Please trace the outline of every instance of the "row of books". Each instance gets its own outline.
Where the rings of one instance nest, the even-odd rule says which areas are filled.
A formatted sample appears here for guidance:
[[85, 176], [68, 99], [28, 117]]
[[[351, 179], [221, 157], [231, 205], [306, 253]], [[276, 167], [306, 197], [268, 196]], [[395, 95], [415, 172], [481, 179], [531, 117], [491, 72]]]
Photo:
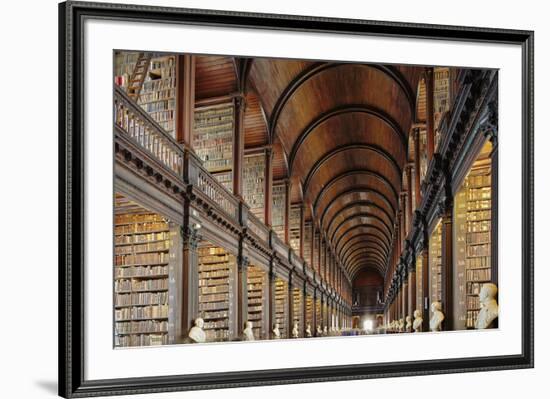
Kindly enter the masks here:
[[468, 192], [467, 198], [469, 201], [478, 200], [486, 200], [491, 198], [491, 188], [489, 187], [481, 187], [479, 188], [473, 189], [469, 189]]
[[164, 222], [153, 222], [151, 223], [140, 223], [124, 225], [119, 226], [115, 226], [115, 234], [119, 235], [120, 234], [146, 233], [150, 232], [167, 231], [167, 224]]
[[491, 265], [491, 257], [489, 256], [485, 256], [483, 257], [477, 257], [467, 258], [466, 261], [466, 267], [469, 269], [473, 269], [490, 267]]
[[157, 241], [166, 240], [170, 238], [169, 232], [165, 231], [167, 232], [163, 232], [144, 234], [122, 235], [115, 237], [115, 245], [136, 244]]
[[161, 222], [165, 223], [165, 221], [160, 215], [152, 213], [154, 214], [119, 214], [115, 216], [115, 224], [139, 223], [154, 222]]
[[137, 321], [115, 322], [115, 334], [138, 333], [165, 332], [168, 328], [168, 321], [147, 320], [145, 321]]
[[485, 243], [490, 242], [490, 234], [492, 234], [488, 231], [484, 231], [484, 232], [471, 233], [467, 233], [466, 236], [466, 243], [469, 244], [481, 244]]
[[124, 268], [115, 268], [115, 278], [132, 277], [130, 278], [142, 277], [146, 278], [147, 277], [164, 276], [168, 274], [168, 270], [167, 266], [136, 266], [138, 267]]
[[487, 210], [491, 209], [491, 201], [489, 200], [473, 200], [468, 202], [467, 211]]
[[467, 180], [467, 187], [472, 189], [477, 188], [483, 188], [487, 187], [491, 185], [491, 177], [490, 173], [485, 175], [481, 175], [469, 176]]
[[176, 86], [176, 81], [175, 77], [172, 77], [164, 79], [157, 79], [145, 81], [142, 88], [143, 92], [148, 92], [164, 90], [168, 89], [172, 89]]
[[227, 340], [230, 338], [230, 334], [228, 329], [211, 329], [205, 331], [206, 339], [207, 342], [222, 341]]
[[167, 334], [133, 334], [131, 335], [115, 336], [115, 346], [120, 347], [147, 346], [164, 345], [169, 343]]
[[115, 292], [138, 291], [151, 291], [168, 290], [168, 279], [152, 279], [150, 280], [115, 280]]
[[482, 220], [480, 221], [474, 221], [468, 222], [467, 227], [467, 232], [470, 233], [486, 232], [490, 232], [491, 228], [491, 221], [489, 220]]
[[480, 311], [474, 310], [468, 310], [466, 313], [466, 323], [465, 323], [467, 328], [474, 328], [476, 323], [479, 312]]
[[467, 221], [477, 221], [490, 220], [491, 218], [491, 211], [486, 209], [480, 210], [475, 210], [471, 209], [467, 214]]
[[168, 296], [167, 292], [139, 292], [141, 293], [121, 294], [117, 294], [115, 297], [115, 306], [155, 305], [159, 304], [166, 304], [168, 300]]
[[[201, 271], [200, 274], [201, 279], [211, 279], [228, 277], [229, 273], [229, 270], [225, 269], [219, 270], [216, 269], [215, 271]], [[199, 280], [199, 285], [202, 285], [206, 283], [206, 281], [203, 281]]]
[[151, 102], [146, 103], [141, 105], [143, 109], [149, 113], [151, 113], [163, 111], [173, 111], [175, 108], [175, 99], [166, 99], [166, 100]]
[[140, 104], [142, 105], [156, 101], [169, 100], [173, 101], [175, 97], [175, 89], [165, 89], [161, 90], [145, 93], [140, 94]]
[[144, 319], [151, 318], [168, 318], [168, 305], [150, 305], [152, 306], [140, 307], [128, 307], [115, 310], [115, 320], [119, 321], [120, 320]]
[[168, 253], [164, 252], [155, 252], [153, 253], [135, 253], [115, 255], [115, 266], [127, 266], [147, 264], [153, 265], [167, 263], [170, 257]]
[[244, 157], [243, 174], [243, 196], [245, 201], [253, 212], [263, 213], [264, 206], [265, 174], [265, 154], [258, 154]]
[[229, 291], [229, 286], [226, 284], [219, 284], [221, 285], [212, 286], [198, 285], [200, 286], [199, 293], [202, 295], [210, 294], [223, 293], [228, 293]]
[[212, 321], [206, 321], [204, 324], [204, 330], [213, 329], [228, 328], [229, 326], [228, 318], [224, 320]]
[[150, 243], [138, 244], [130, 246], [116, 246], [114, 251], [116, 255], [121, 255], [125, 254], [146, 252], [157, 251], [168, 251], [170, 247], [170, 242], [166, 240], [158, 241]]
[[174, 118], [175, 114], [175, 110], [168, 110], [164, 111], [157, 111], [149, 112], [150, 116], [152, 117], [158, 122], [172, 121]]
[[467, 296], [467, 308], [475, 310], [480, 308], [480, 303], [479, 296]]
[[224, 301], [220, 302], [203, 302], [199, 303], [199, 310], [202, 311], [224, 310], [228, 309], [228, 303]]
[[221, 311], [217, 311], [207, 312], [203, 313], [203, 317], [205, 320], [212, 319], [226, 318], [229, 316], [227, 310], [223, 310]]
[[467, 256], [470, 257], [486, 256], [490, 256], [491, 252], [490, 248], [490, 244], [481, 244], [483, 245], [469, 246], [467, 248]]
[[490, 269], [486, 268], [488, 269], [472, 269], [466, 270], [466, 277], [468, 281], [489, 281], [490, 279]]

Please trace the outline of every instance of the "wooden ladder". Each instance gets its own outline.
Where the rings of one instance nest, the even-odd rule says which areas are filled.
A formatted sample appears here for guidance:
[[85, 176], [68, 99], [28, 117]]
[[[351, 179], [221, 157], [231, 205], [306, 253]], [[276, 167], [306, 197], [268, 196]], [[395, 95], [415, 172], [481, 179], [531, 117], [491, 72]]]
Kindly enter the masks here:
[[142, 86], [146, 76], [150, 63], [151, 57], [152, 57], [151, 53], [140, 53], [134, 69], [130, 78], [128, 89], [128, 96], [137, 102], [138, 101]]

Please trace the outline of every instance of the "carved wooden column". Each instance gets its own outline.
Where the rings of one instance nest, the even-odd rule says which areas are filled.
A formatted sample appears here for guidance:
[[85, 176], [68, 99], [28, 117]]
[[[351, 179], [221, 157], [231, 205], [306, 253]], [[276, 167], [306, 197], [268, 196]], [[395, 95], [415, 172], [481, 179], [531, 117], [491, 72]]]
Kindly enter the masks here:
[[183, 270], [182, 283], [183, 299], [183, 315], [182, 320], [183, 328], [183, 333], [186, 337], [188, 331], [193, 325], [194, 319], [199, 316], [199, 296], [198, 289], [199, 285], [198, 258], [198, 244], [201, 238], [192, 226], [182, 227]]
[[269, 321], [268, 332], [267, 336], [271, 339], [274, 339], [273, 335], [272, 330], [274, 326], [274, 321], [276, 320], [275, 313], [275, 278], [273, 260], [270, 260], [270, 270], [268, 276], [268, 307], [267, 312], [269, 316], [268, 319]]
[[294, 300], [293, 289], [294, 291], [293, 284], [293, 273], [294, 272], [290, 271], [289, 275], [286, 306], [287, 313], [286, 311], [287, 319], [287, 338], [292, 338], [292, 333], [294, 314]]
[[416, 261], [415, 256], [413, 251], [411, 259], [408, 265], [408, 308], [407, 312], [410, 317], [414, 320], [414, 312], [417, 308], [416, 299]]
[[247, 284], [248, 286], [247, 271], [249, 263], [249, 259], [241, 254], [237, 259], [237, 321], [238, 329], [237, 327], [238, 336], [242, 336], [245, 327], [245, 323], [248, 319], [248, 293]]
[[195, 56], [188, 54], [177, 56], [176, 69], [176, 105], [175, 126], [176, 140], [180, 143], [192, 147], [192, 132], [194, 120], [195, 96]]
[[412, 195], [413, 191], [412, 182], [412, 164], [408, 163], [406, 167], [406, 174], [408, 191], [407, 194], [407, 234], [411, 232], [412, 228], [413, 212]]
[[453, 259], [452, 208], [452, 198], [448, 198], [443, 202], [438, 205], [440, 206], [442, 229], [442, 254], [441, 258], [442, 266], [441, 274], [442, 286], [442, 307], [445, 318], [443, 325], [443, 330], [453, 330], [453, 289], [453, 268], [454, 270]]
[[304, 244], [305, 224], [305, 217], [304, 206], [303, 201], [300, 205], [300, 233], [299, 231], [300, 236], [299, 243], [300, 241], [299, 248], [300, 248], [299, 253], [300, 258], [304, 260]]
[[318, 323], [317, 316], [317, 310], [318, 306], [317, 301], [318, 289], [314, 287], [313, 294], [313, 307], [312, 313], [313, 311], [312, 318], [312, 323], [313, 325], [311, 326], [312, 330], [312, 336], [316, 336], [316, 327]]
[[264, 214], [264, 219], [267, 226], [271, 227], [272, 223], [272, 197], [273, 181], [272, 164], [273, 156], [273, 152], [271, 148], [266, 148], [265, 151], [265, 177]]
[[414, 166], [415, 180], [414, 184], [415, 194], [415, 211], [420, 205], [421, 201], [420, 168], [420, 129], [415, 127], [414, 132]]
[[426, 117], [427, 139], [427, 157], [428, 165], [433, 157], [434, 151], [435, 136], [434, 121], [434, 104], [433, 100], [434, 90], [434, 85], [433, 68], [429, 66], [426, 70]]
[[289, 245], [290, 241], [290, 209], [291, 205], [290, 200], [290, 192], [291, 184], [289, 179], [285, 179], [284, 183], [285, 187], [285, 191], [284, 224], [284, 240], [285, 244]]
[[246, 102], [244, 96], [240, 95], [234, 98], [234, 119], [233, 150], [233, 193], [240, 198], [242, 197], [243, 189], [243, 177], [244, 155], [244, 143], [245, 139], [244, 132], [244, 115], [246, 106]]

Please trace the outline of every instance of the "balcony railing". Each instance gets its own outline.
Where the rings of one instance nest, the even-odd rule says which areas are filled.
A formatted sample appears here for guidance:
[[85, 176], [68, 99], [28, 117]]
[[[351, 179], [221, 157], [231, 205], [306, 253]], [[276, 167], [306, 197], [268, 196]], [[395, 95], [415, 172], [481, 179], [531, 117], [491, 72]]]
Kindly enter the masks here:
[[114, 107], [114, 124], [134, 142], [180, 178], [183, 174], [183, 164], [184, 152], [180, 145], [170, 136], [143, 110], [119, 88], [115, 86]]
[[[179, 143], [160, 127], [156, 121], [122, 90], [115, 86], [114, 95], [114, 118], [115, 132], [131, 142], [160, 165], [169, 173], [184, 183], [189, 183], [211, 200], [213, 206], [220, 208], [229, 218], [238, 223], [240, 219], [239, 214], [240, 200], [215, 179], [204, 167], [201, 160], [191, 151]], [[294, 268], [304, 272], [307, 277], [311, 278], [315, 277], [315, 281], [320, 284], [320, 279], [304, 261], [296, 254], [267, 226], [252, 213], [247, 213], [246, 226], [250, 232], [277, 254], [280, 259], [284, 259]]]

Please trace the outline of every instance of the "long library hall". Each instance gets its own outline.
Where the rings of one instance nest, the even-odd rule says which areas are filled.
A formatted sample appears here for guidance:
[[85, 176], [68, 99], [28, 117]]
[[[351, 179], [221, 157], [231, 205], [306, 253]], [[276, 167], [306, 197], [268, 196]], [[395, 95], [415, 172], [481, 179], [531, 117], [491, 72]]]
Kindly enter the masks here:
[[114, 179], [113, 342], [116, 347], [278, 339], [312, 339], [320, 337], [433, 332], [498, 327], [497, 205], [498, 201], [497, 70], [395, 65], [127, 51], [114, 52]]

